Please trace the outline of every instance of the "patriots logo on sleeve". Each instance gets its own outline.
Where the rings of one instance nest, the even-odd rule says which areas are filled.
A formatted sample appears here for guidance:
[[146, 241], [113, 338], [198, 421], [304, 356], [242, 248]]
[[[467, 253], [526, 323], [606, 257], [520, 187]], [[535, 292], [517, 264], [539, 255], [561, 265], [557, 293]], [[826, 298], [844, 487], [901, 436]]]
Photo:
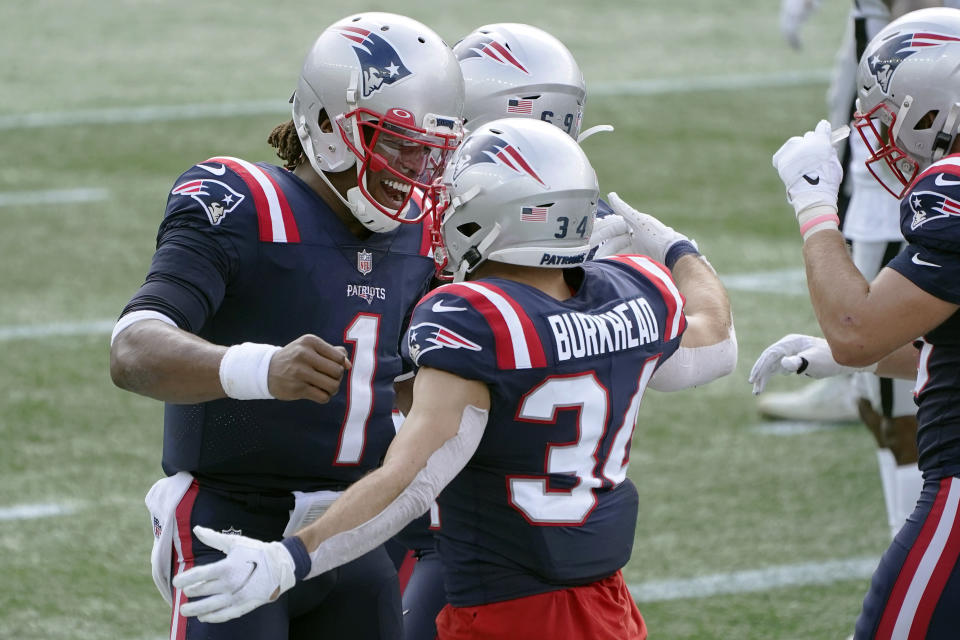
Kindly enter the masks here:
[[910, 226], [911, 230], [915, 230], [931, 221], [952, 216], [960, 216], [960, 202], [936, 191], [928, 190], [913, 191], [908, 197], [910, 208], [913, 214]]
[[472, 136], [467, 140], [454, 169], [453, 177], [455, 181], [466, 169], [472, 166], [483, 163], [503, 164], [518, 173], [528, 175], [541, 184], [545, 184], [519, 150], [494, 134], [484, 135]]
[[365, 98], [378, 91], [386, 85], [392, 85], [412, 75], [411, 71], [406, 67], [396, 50], [389, 42], [380, 36], [366, 29], [352, 26], [337, 27], [342, 36], [353, 42], [353, 49], [356, 54], [362, 70], [363, 83], [362, 94]]
[[475, 34], [464, 41], [457, 55], [458, 61], [463, 61], [470, 58], [479, 57], [486, 57], [500, 64], [515, 68], [529, 76], [529, 72], [513, 54], [507, 45], [499, 42], [487, 35], [481, 34]]
[[222, 181], [203, 178], [205, 179], [194, 179], [178, 184], [172, 189], [171, 194], [189, 196], [200, 204], [213, 225], [219, 225], [226, 215], [234, 210], [246, 198]]
[[425, 353], [439, 348], [460, 349], [466, 349], [472, 351], [481, 351], [482, 347], [457, 333], [441, 325], [431, 322], [422, 322], [411, 327], [408, 332], [408, 341], [409, 353], [415, 364], [419, 364], [419, 358]]
[[907, 58], [920, 51], [952, 42], [960, 41], [958, 38], [942, 34], [932, 33], [906, 33], [893, 38], [885, 44], [867, 61], [872, 74], [876, 79], [884, 93], [888, 93], [890, 81], [897, 68]]

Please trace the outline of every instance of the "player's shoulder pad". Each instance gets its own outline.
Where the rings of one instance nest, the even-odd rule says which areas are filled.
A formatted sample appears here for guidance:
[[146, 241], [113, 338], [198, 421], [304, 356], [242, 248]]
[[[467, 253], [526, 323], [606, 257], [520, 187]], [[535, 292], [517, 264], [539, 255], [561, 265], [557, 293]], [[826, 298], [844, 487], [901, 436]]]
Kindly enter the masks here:
[[274, 177], [264, 167], [241, 159], [228, 156], [216, 156], [195, 165], [182, 174], [175, 182], [168, 200], [167, 215], [193, 210], [204, 214], [210, 225], [218, 226], [234, 217], [256, 216], [260, 240], [271, 242], [299, 242], [299, 232], [290, 206], [285, 195]]
[[[413, 313], [410, 332], [419, 327], [435, 332], [429, 345], [421, 344], [419, 349], [411, 349], [411, 355], [416, 363], [425, 351], [443, 347], [495, 354], [496, 368], [512, 370], [546, 366], [546, 358], [542, 344], [532, 319], [511, 295], [495, 284], [483, 280], [443, 285], [435, 289], [420, 301]], [[418, 334], [419, 339], [426, 334]]]
[[953, 155], [942, 159], [928, 167], [914, 182], [901, 202], [901, 229], [908, 241], [952, 251], [960, 251], [960, 155]]
[[686, 327], [686, 320], [683, 312], [685, 300], [673, 279], [669, 269], [664, 265], [645, 255], [613, 255], [593, 261], [594, 268], [606, 269], [615, 268], [631, 277], [641, 288], [658, 292], [664, 304], [666, 326], [665, 337], [670, 340], [680, 335]]

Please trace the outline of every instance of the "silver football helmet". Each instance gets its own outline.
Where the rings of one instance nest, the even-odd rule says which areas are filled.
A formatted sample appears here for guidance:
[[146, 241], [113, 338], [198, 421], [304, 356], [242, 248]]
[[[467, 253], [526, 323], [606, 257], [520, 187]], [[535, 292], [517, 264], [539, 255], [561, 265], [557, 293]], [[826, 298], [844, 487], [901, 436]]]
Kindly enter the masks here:
[[493, 120], [506, 117], [523, 117], [541, 119], [553, 124], [575, 138], [579, 135], [586, 92], [583, 76], [572, 54], [557, 38], [542, 30], [526, 24], [502, 23], [479, 27], [454, 46], [454, 52], [462, 70], [466, 88], [466, 100], [464, 112], [465, 125], [472, 131]]
[[442, 179], [445, 209], [439, 222], [448, 267], [456, 280], [461, 280], [486, 260], [521, 265], [561, 268], [586, 261], [599, 195], [596, 174], [585, 154], [574, 140], [555, 127], [539, 120], [508, 118], [491, 122], [473, 131], [453, 155]]
[[871, 40], [860, 60], [857, 75], [857, 111], [854, 124], [870, 150], [867, 167], [882, 185], [896, 197], [902, 197], [919, 172], [948, 153], [956, 136], [960, 113], [960, 9], [932, 8], [908, 13], [890, 23]]
[[[372, 12], [354, 15], [334, 23], [320, 35], [305, 59], [293, 99], [293, 119], [305, 154], [314, 169], [364, 226], [375, 232], [391, 231], [401, 222], [417, 222], [427, 213], [423, 207], [418, 216], [409, 214], [411, 197], [428, 192], [462, 135], [463, 81], [459, 66], [449, 47], [431, 29], [413, 19], [393, 14]], [[345, 199], [331, 184], [325, 173], [343, 171], [356, 166], [357, 187], [349, 189]]]

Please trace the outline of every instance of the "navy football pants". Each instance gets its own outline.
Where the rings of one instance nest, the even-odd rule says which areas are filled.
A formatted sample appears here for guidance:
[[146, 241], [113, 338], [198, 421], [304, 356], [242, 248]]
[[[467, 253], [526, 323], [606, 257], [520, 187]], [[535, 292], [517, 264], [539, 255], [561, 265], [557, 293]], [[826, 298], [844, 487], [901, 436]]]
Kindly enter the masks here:
[[932, 640], [954, 640], [960, 636], [960, 568], [957, 563], [960, 547], [960, 478], [950, 477], [942, 479], [925, 481], [917, 506], [880, 561], [856, 625], [855, 640], [925, 639]]

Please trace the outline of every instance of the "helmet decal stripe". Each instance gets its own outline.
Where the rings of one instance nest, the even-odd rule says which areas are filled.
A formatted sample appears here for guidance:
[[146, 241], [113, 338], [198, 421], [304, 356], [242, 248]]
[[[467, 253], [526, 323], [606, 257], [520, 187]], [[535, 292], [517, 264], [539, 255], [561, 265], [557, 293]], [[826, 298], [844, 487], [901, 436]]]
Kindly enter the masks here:
[[495, 50], [508, 62], [525, 73], [528, 73], [525, 67], [511, 54], [509, 50], [500, 43], [496, 41], [491, 41], [488, 47]]
[[544, 184], [540, 177], [537, 174], [518, 151], [512, 146], [508, 146], [503, 150], [507, 153], [511, 155], [522, 168], [526, 172], [542, 184]]

